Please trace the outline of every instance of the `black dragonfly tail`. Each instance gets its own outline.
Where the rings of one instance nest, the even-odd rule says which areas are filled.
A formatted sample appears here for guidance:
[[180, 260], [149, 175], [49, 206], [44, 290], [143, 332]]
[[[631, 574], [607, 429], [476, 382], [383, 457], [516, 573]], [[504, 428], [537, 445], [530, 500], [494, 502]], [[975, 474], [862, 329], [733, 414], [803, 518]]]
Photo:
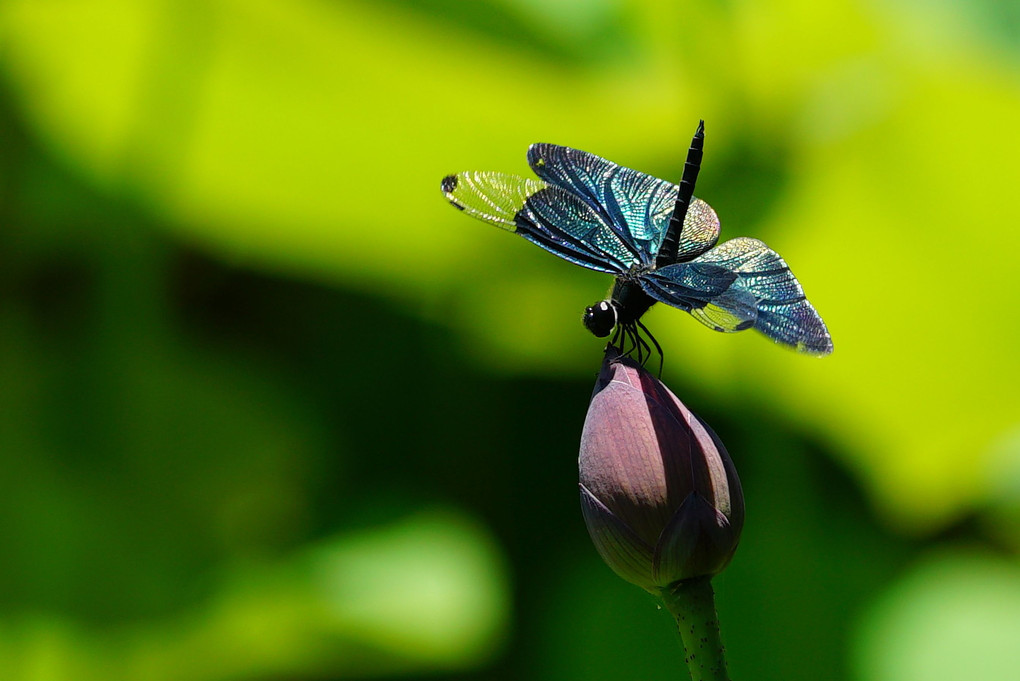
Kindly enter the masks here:
[[704, 135], [704, 121], [701, 120], [689, 148], [679, 187], [678, 195], [666, 233], [660, 245], [656, 259], [656, 269], [675, 263], [679, 246], [679, 241], [687, 211], [692, 198], [703, 155]]

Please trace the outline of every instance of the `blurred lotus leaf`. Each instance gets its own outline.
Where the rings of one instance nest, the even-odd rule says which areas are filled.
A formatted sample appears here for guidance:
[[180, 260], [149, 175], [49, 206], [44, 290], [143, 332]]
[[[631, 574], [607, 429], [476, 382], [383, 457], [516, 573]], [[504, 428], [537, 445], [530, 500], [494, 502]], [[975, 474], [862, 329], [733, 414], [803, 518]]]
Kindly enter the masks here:
[[866, 614], [859, 628], [857, 655], [859, 677], [873, 681], [938, 681], [956, 679], [1012, 679], [1020, 667], [1020, 649], [1015, 645], [1020, 636], [1020, 571], [1017, 566], [988, 555], [946, 555], [930, 556], [898, 581]]
[[470, 668], [493, 653], [507, 615], [507, 595], [499, 561], [489, 538], [472, 522], [453, 512], [430, 512], [360, 536], [336, 536], [281, 564], [240, 566], [224, 575], [223, 586], [209, 603], [170, 617], [126, 629], [86, 627], [70, 619], [41, 615], [0, 621], [0, 664], [11, 681], [51, 678], [66, 679], [128, 678], [140, 681], [214, 681], [275, 674], [284, 679], [330, 676], [363, 678]]

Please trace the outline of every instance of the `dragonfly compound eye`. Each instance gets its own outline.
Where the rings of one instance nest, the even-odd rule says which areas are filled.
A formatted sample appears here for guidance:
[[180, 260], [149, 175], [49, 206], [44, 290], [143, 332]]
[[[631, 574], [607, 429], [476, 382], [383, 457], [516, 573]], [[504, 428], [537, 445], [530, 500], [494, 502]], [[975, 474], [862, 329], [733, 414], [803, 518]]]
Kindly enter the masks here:
[[584, 325], [591, 333], [597, 337], [605, 337], [609, 335], [617, 322], [617, 313], [616, 308], [607, 301], [603, 301], [586, 308], [583, 318]]

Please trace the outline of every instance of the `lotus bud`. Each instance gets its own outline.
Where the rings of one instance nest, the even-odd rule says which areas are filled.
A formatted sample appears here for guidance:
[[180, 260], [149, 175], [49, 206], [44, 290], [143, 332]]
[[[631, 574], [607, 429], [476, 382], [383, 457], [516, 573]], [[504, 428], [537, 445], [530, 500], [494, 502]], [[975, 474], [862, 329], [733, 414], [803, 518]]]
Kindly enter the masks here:
[[620, 577], [656, 594], [678, 582], [717, 574], [728, 564], [736, 549], [744, 519], [744, 503], [739, 479], [728, 453], [714, 431], [684, 405], [660, 380], [609, 346], [589, 406], [581, 441], [579, 463], [582, 509], [587, 528], [600, 555]]

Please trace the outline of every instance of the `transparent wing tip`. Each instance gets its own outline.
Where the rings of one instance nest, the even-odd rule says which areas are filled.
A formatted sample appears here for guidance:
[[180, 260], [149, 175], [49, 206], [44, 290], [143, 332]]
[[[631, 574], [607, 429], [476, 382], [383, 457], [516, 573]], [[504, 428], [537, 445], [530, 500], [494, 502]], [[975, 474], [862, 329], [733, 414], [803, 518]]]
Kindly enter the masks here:
[[820, 357], [830, 355], [833, 351], [833, 345], [831, 337], [825, 329], [821, 334], [814, 335], [802, 340], [798, 341], [795, 346], [796, 351], [801, 353]]
[[797, 349], [799, 352], [820, 357], [830, 355], [833, 351], [833, 344], [831, 338], [826, 337], [824, 340], [816, 341], [808, 343], [802, 342], [798, 344]]

